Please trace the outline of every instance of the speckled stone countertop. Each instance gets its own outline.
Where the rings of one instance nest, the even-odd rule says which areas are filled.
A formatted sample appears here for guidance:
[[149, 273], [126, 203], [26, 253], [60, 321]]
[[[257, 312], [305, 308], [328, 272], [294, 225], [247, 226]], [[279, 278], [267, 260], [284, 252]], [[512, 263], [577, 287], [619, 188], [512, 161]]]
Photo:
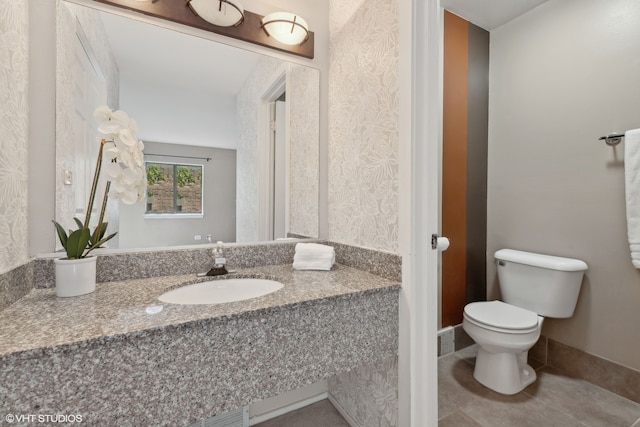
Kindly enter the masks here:
[[246, 268], [226, 277], [256, 277], [277, 280], [285, 284], [282, 289], [266, 296], [238, 302], [213, 305], [178, 305], [160, 302], [156, 298], [166, 291], [183, 285], [212, 279], [186, 275], [129, 280], [98, 284], [95, 293], [73, 298], [57, 298], [54, 289], [35, 289], [0, 313], [0, 412], [26, 413], [84, 413], [85, 420], [110, 425], [187, 425], [195, 421], [388, 357], [397, 351], [398, 305], [399, 283], [353, 268], [337, 264], [332, 271], [294, 271], [290, 264]]
[[[96, 339], [107, 340], [120, 335], [128, 335], [145, 330], [190, 323], [194, 321], [240, 315], [252, 311], [279, 308], [291, 304], [399, 285], [389, 280], [346, 266], [336, 265], [332, 271], [294, 271], [290, 264], [249, 268], [225, 276], [209, 277], [198, 277], [194, 274], [123, 281], [97, 285], [96, 292], [84, 296], [69, 298], [57, 298], [54, 289], [36, 289], [5, 310], [0, 313], [0, 356], [29, 351], [52, 351], [58, 346]], [[276, 280], [284, 284], [284, 288], [266, 296], [231, 303], [208, 305], [180, 305], [160, 302], [157, 298], [166, 291], [188, 284], [235, 277], [250, 277]], [[163, 309], [157, 313], [153, 314], [159, 307]]]

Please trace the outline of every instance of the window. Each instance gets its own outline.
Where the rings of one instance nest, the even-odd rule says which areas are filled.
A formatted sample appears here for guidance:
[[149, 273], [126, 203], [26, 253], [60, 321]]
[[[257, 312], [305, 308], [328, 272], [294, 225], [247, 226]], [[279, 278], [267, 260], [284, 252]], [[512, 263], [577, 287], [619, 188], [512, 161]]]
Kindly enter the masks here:
[[203, 166], [154, 162], [146, 162], [146, 168], [148, 184], [146, 214], [203, 214], [202, 204], [202, 188]]

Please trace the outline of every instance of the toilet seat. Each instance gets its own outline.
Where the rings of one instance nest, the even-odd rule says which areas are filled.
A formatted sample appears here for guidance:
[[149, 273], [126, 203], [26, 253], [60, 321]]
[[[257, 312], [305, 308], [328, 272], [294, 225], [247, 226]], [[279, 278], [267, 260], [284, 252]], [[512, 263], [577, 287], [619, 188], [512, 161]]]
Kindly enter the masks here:
[[480, 327], [493, 331], [514, 334], [524, 334], [534, 332], [538, 327], [539, 320], [538, 315], [539, 314], [497, 300], [486, 302], [475, 302], [466, 305], [464, 309], [464, 318]]

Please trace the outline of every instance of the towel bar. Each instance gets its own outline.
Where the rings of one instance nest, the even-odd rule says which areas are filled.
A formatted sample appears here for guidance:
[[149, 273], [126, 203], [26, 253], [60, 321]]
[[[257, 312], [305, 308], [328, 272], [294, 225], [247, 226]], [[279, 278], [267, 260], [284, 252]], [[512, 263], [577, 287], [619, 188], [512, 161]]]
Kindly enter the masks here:
[[615, 133], [611, 134], [608, 134], [610, 135], [600, 137], [599, 140], [604, 140], [607, 145], [612, 146], [619, 144], [624, 136], [624, 134], [620, 134]]

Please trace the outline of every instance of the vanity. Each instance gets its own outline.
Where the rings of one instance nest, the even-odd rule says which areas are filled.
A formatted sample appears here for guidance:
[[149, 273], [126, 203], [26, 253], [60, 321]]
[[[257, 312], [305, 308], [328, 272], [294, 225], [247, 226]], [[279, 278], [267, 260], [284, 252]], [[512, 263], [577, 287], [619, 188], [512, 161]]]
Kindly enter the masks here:
[[[129, 279], [98, 283], [95, 293], [73, 298], [58, 298], [52, 288], [35, 289], [0, 313], [0, 392], [3, 412], [21, 414], [80, 414], [89, 425], [185, 425], [366, 365], [387, 359], [397, 354], [399, 281], [343, 264], [336, 264], [331, 271], [295, 271], [289, 262], [273, 265], [242, 266], [234, 276], [271, 279], [283, 283], [283, 289], [261, 297], [216, 305], [179, 305], [159, 302], [158, 296], [171, 289], [211, 278], [198, 278], [195, 273]], [[275, 245], [276, 249], [291, 254], [293, 244]], [[107, 255], [103, 261], [103, 267], [109, 265]], [[340, 260], [353, 264], [344, 255]], [[244, 263], [238, 257], [236, 266]]]
[[[195, 245], [192, 249], [166, 249], [168, 245], [187, 245], [211, 235], [215, 240], [250, 242], [270, 240], [281, 236], [268, 230], [272, 222], [264, 213], [273, 211], [262, 201], [270, 189], [256, 184], [270, 173], [266, 150], [260, 151], [260, 138], [271, 132], [268, 122], [254, 119], [264, 113], [265, 101], [280, 99], [285, 88], [290, 130], [286, 236], [319, 237], [321, 122], [326, 122], [326, 108], [320, 109], [320, 70], [328, 70], [328, 61], [288, 61], [285, 55], [261, 55], [238, 100], [237, 117], [209, 113], [208, 120], [198, 120], [215, 128], [200, 133], [236, 141], [236, 179], [219, 178], [220, 168], [204, 173], [207, 178], [238, 183], [227, 204], [220, 197], [203, 202], [203, 211], [221, 213], [220, 206], [232, 206], [233, 212], [218, 216], [215, 222], [192, 229], [176, 218], [146, 220], [147, 229], [127, 220], [126, 212], [110, 212], [109, 223], [118, 231], [119, 247], [130, 251], [114, 254], [101, 252], [97, 263], [97, 286], [95, 293], [67, 299], [55, 297], [52, 259], [33, 259], [0, 279], [0, 419], [7, 414], [79, 414], [87, 425], [185, 425], [398, 355], [398, 296], [400, 291], [400, 261], [398, 255], [376, 254], [335, 245], [338, 263], [332, 271], [293, 271], [292, 264], [294, 243], [224, 247], [229, 266], [243, 276], [273, 279], [285, 285], [278, 291], [255, 299], [213, 305], [175, 305], [159, 301], [158, 297], [170, 289], [209, 278], [197, 278], [195, 274], [211, 268], [211, 246]], [[143, 125], [146, 111], [164, 125], [184, 122], [191, 117], [200, 117], [186, 107], [196, 105], [185, 98], [177, 121], [173, 108], [135, 109], [120, 104], [121, 88], [139, 89], [154, 94], [162, 93], [174, 108], [178, 100], [166, 84], [147, 89], [150, 79], [125, 83], [117, 71], [124, 69], [104, 42], [124, 29], [121, 13], [107, 16], [108, 8], [83, 0], [45, 2], [54, 23], [33, 27], [39, 43], [56, 39], [55, 61], [46, 54], [36, 69], [47, 79], [55, 73], [55, 152], [38, 157], [47, 160], [29, 166], [39, 172], [29, 175], [35, 189], [55, 181], [55, 208], [34, 209], [30, 224], [48, 224], [52, 218], [71, 222], [84, 201], [78, 184], [84, 170], [75, 163], [81, 158], [75, 150], [84, 145], [76, 139], [87, 137], [89, 148], [94, 137], [77, 131], [74, 101], [78, 69], [75, 52], [86, 52], [86, 72], [99, 69], [105, 81], [103, 103], [129, 111]], [[154, 130], [155, 135], [139, 136], [147, 142], [193, 143], [183, 131]], [[170, 154], [174, 163], [191, 159], [194, 153], [161, 151], [159, 144], [146, 154], [158, 162]], [[127, 246], [126, 238], [140, 245], [140, 234], [165, 237], [176, 229], [181, 238], [171, 242], [145, 242], [144, 246]], [[175, 60], [167, 61], [166, 43], [139, 51], [162, 53], [156, 72]], [[193, 56], [231, 63], [230, 55], [211, 55], [211, 45]], [[154, 30], [163, 26], [135, 14], [130, 18]], [[224, 124], [238, 123], [239, 134], [223, 134]], [[53, 251], [53, 245], [44, 244], [29, 249], [34, 253]], [[134, 30], [127, 43], [141, 39], [142, 27]], [[195, 43], [214, 41], [196, 31]], [[222, 77], [182, 80], [228, 82]], [[54, 123], [48, 110], [37, 121]], [[164, 246], [163, 250], [135, 250], [131, 248]], [[167, 135], [178, 134], [180, 141], [167, 141]], [[207, 91], [208, 101], [222, 96]], [[109, 19], [117, 24], [114, 31], [108, 31]], [[234, 230], [235, 236], [224, 237], [225, 230]], [[169, 114], [167, 119], [157, 119], [159, 113]]]

